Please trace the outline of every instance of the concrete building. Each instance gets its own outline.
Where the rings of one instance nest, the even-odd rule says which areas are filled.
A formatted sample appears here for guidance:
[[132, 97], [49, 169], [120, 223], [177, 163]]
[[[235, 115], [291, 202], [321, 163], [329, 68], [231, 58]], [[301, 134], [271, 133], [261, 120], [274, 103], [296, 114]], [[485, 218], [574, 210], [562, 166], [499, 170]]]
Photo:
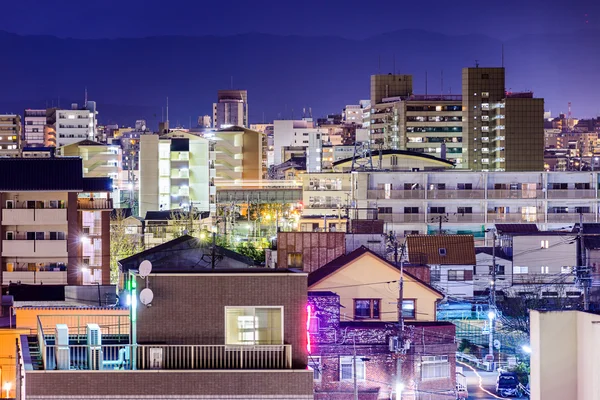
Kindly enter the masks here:
[[21, 148], [21, 119], [20, 115], [12, 114], [0, 115], [0, 156], [17, 157], [19, 156]]
[[[274, 121], [274, 141], [273, 145], [274, 157], [274, 164], [276, 165], [286, 161], [284, 149], [288, 147], [307, 149], [311, 152], [316, 162], [318, 145], [322, 139], [322, 135], [328, 133], [327, 129], [321, 129], [314, 127], [313, 123], [311, 119], [305, 119], [301, 120], [278, 120]], [[313, 145], [317, 146], [311, 149], [310, 147], [311, 141], [310, 136], [313, 136]]]
[[[193, 269], [196, 258], [188, 264], [187, 273], [177, 269], [156, 269], [145, 279], [136, 276], [127, 285], [131, 290], [130, 318], [108, 328], [105, 324], [87, 325], [81, 331], [45, 323], [37, 335], [21, 337], [18, 356], [20, 374], [16, 384], [22, 400], [49, 400], [54, 398], [105, 399], [141, 398], [155, 400], [168, 398], [205, 399], [274, 399], [307, 400], [313, 398], [313, 372], [307, 369], [307, 275], [288, 270], [244, 269], [229, 270]], [[142, 292], [147, 282], [154, 295], [150, 303]], [[53, 338], [68, 329], [67, 341], [60, 344]]]
[[56, 133], [57, 147], [63, 146], [87, 139], [90, 140], [95, 140], [97, 131], [97, 118], [96, 103], [89, 100], [85, 106], [80, 109], [76, 103], [72, 104], [71, 109], [52, 109], [47, 121], [52, 127], [53, 131]]
[[249, 127], [248, 112], [248, 96], [246, 90], [218, 90], [218, 102], [213, 104], [213, 128], [219, 129], [231, 127], [232, 126]]
[[24, 112], [24, 122], [23, 139], [27, 147], [42, 147], [46, 145], [45, 130], [47, 123], [47, 109], [26, 109]]
[[142, 135], [140, 139], [139, 210], [140, 216], [145, 216], [148, 211], [161, 211], [191, 208], [199, 212], [209, 211], [214, 213], [216, 188], [211, 183], [215, 176], [214, 164], [210, 159], [210, 145], [207, 139], [181, 131], [174, 131], [163, 135]]
[[106, 285], [110, 284], [110, 212], [113, 206], [110, 196], [112, 185], [109, 178], [84, 178], [82, 172], [82, 160], [77, 158], [0, 158], [0, 170], [9, 172], [0, 177], [0, 245], [2, 269], [2, 283], [19, 282], [26, 284], [63, 284], [76, 285], [97, 283]]
[[81, 157], [83, 164], [83, 176], [92, 178], [97, 177], [107, 177], [111, 179], [113, 184], [113, 191], [111, 197], [116, 208], [120, 208], [121, 191], [127, 190], [126, 183], [124, 186], [120, 181], [122, 169], [122, 156], [120, 147], [113, 145], [109, 145], [89, 140], [83, 140], [59, 148], [58, 152], [60, 156], [71, 157]]
[[465, 167], [474, 170], [505, 171], [543, 171], [544, 129], [544, 100], [533, 98], [533, 92], [517, 93], [506, 92], [505, 68], [477, 68], [464, 68], [462, 78], [464, 135], [463, 140], [463, 156]]
[[597, 378], [600, 371], [600, 316], [594, 314], [577, 311], [540, 311], [530, 310], [530, 327], [531, 369], [530, 378], [531, 400], [560, 399], [587, 400], [600, 400], [600, 382]]
[[266, 166], [263, 165], [263, 142], [264, 134], [256, 131], [238, 126], [233, 126], [223, 129], [219, 129], [209, 133], [204, 133], [204, 138], [212, 141], [211, 160], [214, 160], [215, 175], [214, 180], [216, 186], [227, 186], [243, 184], [258, 184], [266, 173]]
[[[385, 231], [395, 231], [397, 235], [420, 233], [427, 234], [438, 232], [440, 219], [444, 233], [473, 234], [481, 246], [487, 235], [487, 244], [491, 246], [491, 234], [486, 234], [486, 230], [494, 227], [496, 223], [523, 223], [536, 224], [540, 230], [564, 229], [565, 225], [577, 223], [581, 211], [585, 222], [598, 222], [598, 200], [599, 177], [597, 172], [522, 172], [518, 173], [496, 172], [440, 171], [436, 172], [358, 171], [354, 173], [317, 173], [303, 175], [303, 188], [304, 208], [300, 223], [317, 221], [322, 228], [325, 219], [334, 220], [340, 218], [340, 209], [344, 220], [346, 206], [357, 209], [355, 219], [379, 219], [385, 222]], [[328, 186], [326, 182], [336, 182]]]

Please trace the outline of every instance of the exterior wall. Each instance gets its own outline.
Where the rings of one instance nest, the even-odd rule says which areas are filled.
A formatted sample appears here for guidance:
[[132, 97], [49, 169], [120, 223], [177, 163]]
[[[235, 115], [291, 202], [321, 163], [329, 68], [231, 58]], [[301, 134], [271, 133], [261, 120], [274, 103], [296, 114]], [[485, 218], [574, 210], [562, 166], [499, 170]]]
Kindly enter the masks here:
[[[528, 274], [513, 274], [513, 283], [519, 283], [522, 281], [534, 283], [542, 283], [548, 281], [556, 281], [557, 275], [561, 275], [561, 267], [573, 267], [577, 265], [577, 244], [575, 243], [576, 235], [570, 237], [562, 235], [558, 236], [552, 235], [525, 235], [513, 236], [513, 263], [514, 267], [528, 267]], [[570, 272], [565, 272], [565, 279], [571, 283], [575, 277]], [[548, 248], [543, 248], [547, 245]]]
[[85, 139], [94, 140], [95, 129], [96, 125], [96, 119], [95, 112], [88, 110], [59, 110], [56, 110], [52, 118], [55, 122], [53, 126], [56, 132], [57, 144], [59, 147], [78, 142]]
[[159, 135], [142, 135], [140, 138], [140, 155], [139, 190], [139, 216], [144, 217], [148, 211], [154, 211], [159, 210], [159, 172], [158, 168], [159, 154]]
[[28, 146], [37, 145], [44, 146], [45, 141], [44, 132], [44, 128], [47, 123], [46, 109], [42, 109], [40, 110], [25, 110], [24, 115], [24, 139], [27, 145]]
[[553, 399], [594, 400], [600, 399], [600, 383], [597, 378], [600, 368], [600, 351], [597, 344], [600, 340], [600, 317], [588, 313], [572, 311], [539, 312], [531, 310], [530, 314], [531, 332], [531, 400]]
[[[476, 291], [484, 291], [490, 287], [490, 282], [491, 278], [490, 269], [493, 264], [493, 258], [491, 255], [484, 253], [478, 253], [476, 256], [476, 264], [475, 273], [473, 274], [474, 282], [473, 280], [474, 285], [473, 289]], [[511, 286], [512, 286], [512, 277], [513, 265], [512, 261], [501, 258], [496, 255], [496, 266], [504, 266], [504, 274], [497, 274], [496, 279], [496, 286], [497, 290], [503, 290]]]
[[[536, 223], [540, 230], [562, 229], [566, 226], [579, 222], [579, 209], [583, 210], [585, 222], [599, 222], [598, 209], [598, 172], [469, 172], [465, 171], [419, 172], [382, 171], [378, 172], [358, 172], [350, 174], [332, 173], [309, 174], [305, 175], [303, 216], [324, 215], [338, 216], [336, 208], [325, 208], [320, 214], [318, 209], [309, 207], [310, 196], [322, 195], [305, 189], [307, 180], [348, 179], [349, 184], [345, 187], [329, 189], [323, 192], [330, 200], [339, 198], [343, 205], [347, 203], [357, 207], [358, 219], [376, 218], [385, 221], [385, 232], [394, 231], [399, 236], [416, 231], [423, 234], [437, 232], [439, 228], [439, 217], [442, 216], [442, 228], [445, 233], [473, 234], [479, 245], [492, 246], [491, 235], [484, 232], [498, 223]], [[460, 189], [458, 185], [470, 185], [471, 189]], [[444, 207], [444, 214], [439, 214], [439, 207]]]
[[[371, 254], [366, 253], [327, 277], [309, 287], [310, 291], [335, 291], [339, 296], [342, 309], [341, 320], [354, 320], [354, 299], [381, 299], [380, 321], [398, 321], [397, 308], [399, 293], [399, 286], [395, 283], [389, 284], [385, 282], [399, 281], [400, 271], [390, 266]], [[404, 299], [415, 299], [415, 321], [436, 321], [436, 303], [442, 299], [442, 295], [418, 282], [405, 274], [403, 295]]]
[[288, 264], [289, 253], [302, 253], [302, 269], [306, 272], [312, 272], [340, 256], [345, 255], [345, 234], [342, 232], [278, 232], [277, 239], [277, 268], [289, 268], [296, 267]]
[[21, 119], [20, 115], [7, 114], [9, 115], [0, 115], [0, 155], [14, 157], [18, 156], [21, 148]]
[[240, 399], [273, 400], [277, 399], [296, 400], [312, 400], [312, 371], [304, 370], [288, 370], [200, 371], [196, 370], [178, 371], [138, 371], [27, 371], [25, 379], [26, 400], [48, 400], [52, 399], [95, 400], [153, 399], [158, 400], [183, 398], [192, 400], [209, 399], [219, 400], [232, 399]]
[[544, 100], [531, 98], [507, 98], [505, 101], [505, 136], [506, 140], [505, 151], [505, 171], [542, 171], [544, 168], [544, 122], [543, 118], [544, 110]]
[[[148, 284], [154, 293], [154, 301], [151, 308], [139, 307], [137, 321], [137, 337], [140, 344], [156, 343], [221, 345], [225, 343], [225, 306], [283, 306], [284, 314], [284, 344], [292, 344], [292, 368], [306, 368], [306, 330], [307, 278], [305, 274], [291, 273], [265, 273], [229, 274], [207, 273], [205, 274], [151, 274], [148, 279]], [[146, 285], [142, 280], [138, 279], [138, 291]], [[198, 314], [199, 306], [203, 310]]]
[[430, 265], [432, 270], [436, 269], [441, 272], [439, 281], [432, 282], [432, 285], [447, 295], [455, 297], [465, 297], [469, 298], [473, 297], [474, 285], [473, 279], [461, 281], [449, 281], [449, 271], [469, 271], [473, 272], [473, 265]]

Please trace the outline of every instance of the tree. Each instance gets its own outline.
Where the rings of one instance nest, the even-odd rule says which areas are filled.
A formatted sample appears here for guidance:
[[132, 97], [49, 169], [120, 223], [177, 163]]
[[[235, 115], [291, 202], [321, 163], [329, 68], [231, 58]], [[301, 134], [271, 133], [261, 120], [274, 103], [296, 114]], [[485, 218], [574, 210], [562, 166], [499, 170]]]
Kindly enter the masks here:
[[256, 262], [260, 263], [264, 263], [265, 259], [265, 253], [263, 249], [257, 248], [253, 243], [249, 242], [247, 243], [241, 243], [236, 247], [235, 251], [252, 259]]
[[115, 215], [111, 216], [110, 243], [110, 278], [111, 284], [117, 284], [119, 280], [119, 272], [118, 261], [138, 253], [144, 249], [141, 230], [141, 226], [128, 223], [123, 209], [115, 209]]

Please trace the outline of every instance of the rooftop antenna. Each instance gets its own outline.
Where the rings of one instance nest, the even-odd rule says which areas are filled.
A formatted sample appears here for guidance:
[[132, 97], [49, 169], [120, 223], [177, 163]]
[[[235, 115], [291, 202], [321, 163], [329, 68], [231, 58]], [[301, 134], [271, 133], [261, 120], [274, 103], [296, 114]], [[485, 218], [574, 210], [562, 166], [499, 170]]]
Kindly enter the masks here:
[[166, 121], [168, 126], [169, 118], [169, 99], [167, 95], [166, 102], [166, 118], [165, 123]]
[[88, 99], [87, 88], [86, 86], [84, 92], [85, 92], [84, 99], [84, 106], [87, 106]]
[[478, 68], [479, 68], [479, 61], [477, 60], [475, 60], [475, 67]]

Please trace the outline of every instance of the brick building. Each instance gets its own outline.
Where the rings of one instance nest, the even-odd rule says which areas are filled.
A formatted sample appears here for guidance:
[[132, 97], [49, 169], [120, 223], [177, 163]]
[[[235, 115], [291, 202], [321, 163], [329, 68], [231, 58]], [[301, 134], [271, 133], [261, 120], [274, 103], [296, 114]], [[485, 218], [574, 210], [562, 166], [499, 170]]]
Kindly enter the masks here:
[[[312, 372], [307, 369], [307, 333], [306, 328], [307, 274], [284, 270], [238, 269], [234, 270], [168, 271], [154, 271], [144, 279], [138, 277], [128, 283], [134, 300], [130, 309], [131, 335], [115, 330], [114, 324], [104, 324], [100, 320], [97, 325], [74, 333], [70, 326], [64, 344], [58, 345], [63, 327], [41, 324], [37, 336], [21, 336], [19, 356], [20, 378], [17, 383], [17, 398], [25, 400], [70, 399], [209, 399], [273, 399], [306, 400], [313, 398]], [[142, 304], [140, 293], [149, 287], [154, 293], [149, 307]], [[128, 326], [129, 321], [123, 321], [119, 326]], [[98, 335], [89, 333], [95, 328]]]
[[[364, 247], [356, 250], [338, 258], [309, 274], [308, 281], [309, 290], [310, 338], [309, 364], [314, 371], [315, 389], [315, 399], [322, 400], [346, 399], [353, 395], [354, 386], [353, 357], [357, 356], [357, 383], [360, 400], [397, 399], [397, 383], [401, 382], [404, 388], [402, 399], [447, 399], [455, 393], [455, 327], [452, 323], [436, 321], [436, 305], [443, 297], [442, 293], [429, 285], [428, 267], [410, 266], [404, 269], [402, 307], [404, 330], [398, 323], [398, 306], [400, 271], [398, 267]], [[402, 363], [400, 378], [396, 375], [398, 358]], [[393, 343], [395, 337], [399, 337], [398, 341], [404, 350], [396, 348]]]

